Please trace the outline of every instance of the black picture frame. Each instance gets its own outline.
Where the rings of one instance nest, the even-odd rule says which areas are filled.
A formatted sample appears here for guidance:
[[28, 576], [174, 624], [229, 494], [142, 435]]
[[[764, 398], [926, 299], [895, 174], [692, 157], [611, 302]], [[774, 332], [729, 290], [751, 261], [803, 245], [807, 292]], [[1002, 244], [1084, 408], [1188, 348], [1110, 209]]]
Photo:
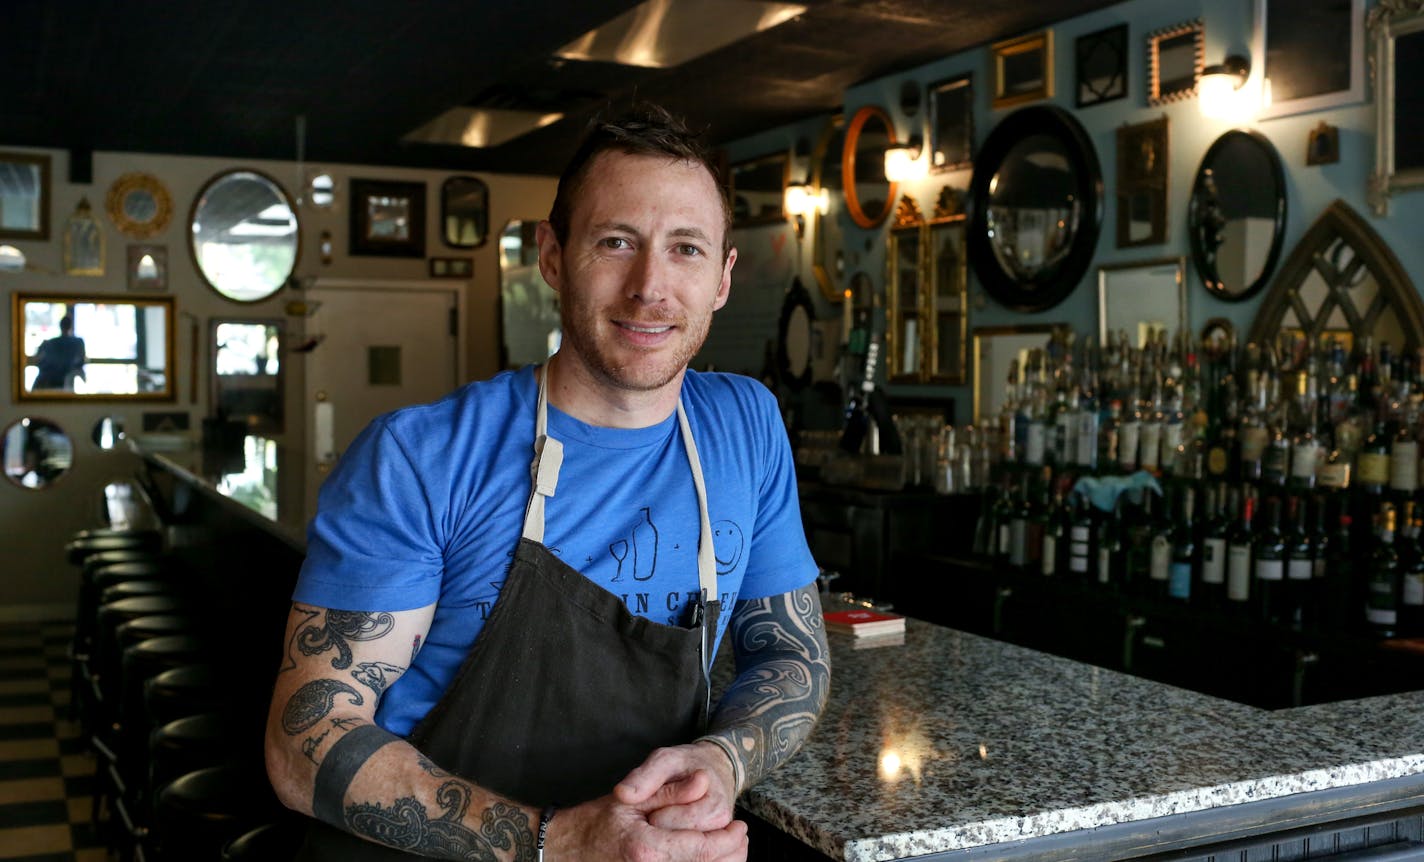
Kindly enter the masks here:
[[350, 254], [368, 256], [425, 257], [426, 187], [423, 182], [405, 182], [352, 178], [350, 193]]
[[1128, 25], [1124, 23], [1078, 37], [1075, 42], [1075, 81], [1076, 107], [1082, 108], [1126, 98], [1128, 91]]
[[931, 170], [936, 173], [965, 169], [973, 165], [973, 77], [971, 72], [931, 84], [929, 90]]

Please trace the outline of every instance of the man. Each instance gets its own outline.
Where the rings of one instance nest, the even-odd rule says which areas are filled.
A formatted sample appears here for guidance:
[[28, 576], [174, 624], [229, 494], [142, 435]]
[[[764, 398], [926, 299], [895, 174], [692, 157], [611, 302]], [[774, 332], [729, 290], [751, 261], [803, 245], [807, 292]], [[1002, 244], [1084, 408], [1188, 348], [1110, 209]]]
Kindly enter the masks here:
[[[746, 826], [732, 817], [735, 797], [800, 748], [825, 703], [830, 671], [812, 562], [802, 532], [789, 447], [771, 394], [750, 378], [686, 370], [727, 298], [733, 264], [729, 210], [705, 150], [669, 115], [654, 108], [626, 121], [596, 126], [561, 177], [550, 218], [537, 228], [541, 274], [560, 297], [564, 341], [549, 363], [469, 385], [440, 401], [383, 416], [362, 434], [324, 485], [287, 629], [287, 661], [277, 680], [267, 731], [268, 771], [283, 802], [316, 818], [300, 858], [354, 862], [427, 856], [489, 860], [734, 860], [746, 857]], [[724, 630], [736, 651], [738, 677], [711, 713], [707, 667]]]
[[64, 315], [59, 322], [60, 335], [46, 340], [39, 346], [34, 360], [38, 370], [32, 389], [56, 389], [73, 390], [75, 377], [85, 378], [84, 366], [86, 362], [85, 340], [73, 334], [73, 322], [70, 316]]

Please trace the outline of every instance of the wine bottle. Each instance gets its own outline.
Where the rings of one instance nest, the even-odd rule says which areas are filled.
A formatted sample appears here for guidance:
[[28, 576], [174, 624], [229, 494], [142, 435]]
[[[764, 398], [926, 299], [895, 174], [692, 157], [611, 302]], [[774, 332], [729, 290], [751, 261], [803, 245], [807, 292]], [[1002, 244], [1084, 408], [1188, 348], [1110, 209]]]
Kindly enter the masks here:
[[1417, 637], [1424, 633], [1424, 549], [1421, 545], [1421, 534], [1424, 530], [1424, 518], [1417, 511], [1412, 519], [1407, 543], [1410, 553], [1400, 555], [1402, 560], [1401, 592], [1398, 623], [1400, 634], [1407, 637]]
[[1178, 517], [1172, 533], [1172, 546], [1168, 590], [1168, 597], [1185, 603], [1192, 599], [1196, 551], [1195, 529], [1193, 524], [1194, 490], [1190, 485], [1182, 489], [1178, 509]]
[[1240, 516], [1228, 538], [1226, 597], [1232, 615], [1243, 616], [1247, 614], [1252, 595], [1253, 565], [1253, 519], [1256, 500], [1243, 488], [1240, 492]]
[[1213, 609], [1219, 609], [1225, 599], [1226, 574], [1228, 553], [1228, 534], [1230, 523], [1230, 513], [1235, 507], [1227, 507], [1225, 485], [1207, 488], [1207, 521], [1204, 528], [1201, 573], [1196, 599], [1200, 604]]
[[1170, 583], [1173, 543], [1171, 500], [1164, 497], [1162, 509], [1165, 516], [1153, 519], [1150, 528], [1150, 543], [1148, 576], [1150, 581], [1145, 584], [1146, 594], [1155, 597], [1167, 597]]
[[1398, 627], [1398, 614], [1400, 590], [1400, 572], [1398, 555], [1394, 545], [1396, 522], [1396, 513], [1393, 506], [1387, 503], [1381, 506], [1379, 518], [1379, 530], [1369, 572], [1366, 601], [1366, 621], [1377, 636], [1388, 638], [1396, 636]]
[[1288, 519], [1289, 527], [1284, 537], [1287, 559], [1285, 582], [1281, 585], [1280, 620], [1296, 629], [1303, 627], [1305, 600], [1314, 572], [1314, 558], [1306, 520], [1307, 515], [1305, 501], [1299, 497], [1290, 497], [1288, 505], [1289, 512]]
[[1280, 528], [1281, 522], [1281, 507], [1279, 497], [1266, 498], [1264, 505], [1264, 516], [1253, 545], [1253, 554], [1255, 562], [1253, 589], [1256, 594], [1256, 616], [1269, 623], [1280, 623], [1283, 616], [1283, 583], [1285, 579], [1286, 547]]
[[1086, 581], [1090, 576], [1093, 556], [1092, 549], [1093, 521], [1088, 502], [1085, 497], [1079, 495], [1074, 506], [1072, 520], [1069, 527], [1070, 546], [1069, 551], [1069, 572], [1072, 578]]
[[1113, 510], [1100, 519], [1097, 531], [1094, 579], [1100, 587], [1110, 589], [1120, 588], [1124, 580], [1124, 571], [1127, 557], [1123, 537], [1123, 521], [1124, 495], [1119, 495], [1114, 504]]

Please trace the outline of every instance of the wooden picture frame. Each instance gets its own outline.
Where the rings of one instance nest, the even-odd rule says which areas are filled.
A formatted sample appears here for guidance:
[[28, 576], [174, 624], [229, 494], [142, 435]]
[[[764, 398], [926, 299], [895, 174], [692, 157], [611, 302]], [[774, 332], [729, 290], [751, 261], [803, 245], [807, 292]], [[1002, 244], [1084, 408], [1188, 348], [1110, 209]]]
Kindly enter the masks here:
[[1167, 235], [1170, 153], [1169, 119], [1164, 113], [1160, 118], [1140, 123], [1120, 126], [1117, 132], [1117, 179], [1116, 183], [1117, 227], [1116, 245], [1123, 248], [1166, 243]]
[[934, 83], [929, 88], [929, 107], [931, 171], [937, 173], [972, 168], [974, 131], [973, 122], [974, 105], [973, 100], [972, 72]]
[[1339, 159], [1339, 128], [1321, 121], [1316, 127], [1310, 130], [1307, 136], [1306, 157], [1305, 162], [1307, 166], [1314, 166], [1337, 163]]
[[[16, 293], [12, 297], [12, 400], [17, 401], [172, 401], [176, 396], [175, 333], [176, 314], [173, 296], [133, 296], [113, 293], [87, 294]], [[50, 380], [42, 379], [40, 370], [46, 366], [44, 343], [61, 334], [61, 318], [69, 317], [73, 336], [86, 341], [82, 363], [57, 372], [51, 367]], [[116, 356], [114, 345], [127, 345], [127, 352]]]
[[991, 45], [992, 79], [995, 86], [992, 107], [996, 110], [1054, 97], [1053, 35], [1051, 30], [1044, 31], [999, 42]]
[[1202, 19], [1198, 18], [1152, 31], [1146, 36], [1148, 76], [1147, 105], [1155, 107], [1195, 97], [1197, 84], [1204, 68], [1204, 35]]
[[790, 176], [790, 152], [781, 151], [731, 164], [728, 174], [729, 199], [732, 204], [733, 227], [743, 227], [781, 223], [787, 220], [785, 209], [785, 192]]
[[1075, 79], [1076, 107], [1082, 108], [1126, 98], [1128, 90], [1128, 25], [1124, 23], [1078, 37], [1075, 43]]
[[0, 178], [6, 178], [6, 182], [0, 182], [0, 210], [6, 214], [0, 221], [0, 240], [48, 240], [50, 235], [51, 179], [51, 157], [44, 154], [13, 152], [0, 152]]
[[349, 253], [353, 255], [410, 257], [425, 257], [426, 183], [372, 180], [352, 178], [351, 182], [350, 231]]
[[1268, 99], [1263, 100], [1258, 120], [1329, 109], [1365, 101], [1365, 0], [1254, 0], [1255, 34], [1252, 55], [1262, 59], [1262, 77]]

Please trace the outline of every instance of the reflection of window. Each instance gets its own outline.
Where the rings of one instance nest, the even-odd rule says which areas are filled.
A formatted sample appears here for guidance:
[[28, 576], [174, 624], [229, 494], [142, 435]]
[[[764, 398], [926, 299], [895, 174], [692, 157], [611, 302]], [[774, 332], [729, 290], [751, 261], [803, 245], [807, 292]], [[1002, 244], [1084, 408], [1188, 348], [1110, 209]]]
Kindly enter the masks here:
[[276, 327], [263, 324], [219, 323], [216, 330], [216, 370], [219, 375], [276, 375], [279, 364]]
[[24, 380], [26, 390], [32, 389], [39, 370], [35, 360], [42, 344], [61, 335], [60, 322], [67, 315], [73, 322], [73, 335], [83, 340], [84, 361], [82, 374], [74, 379], [72, 391], [78, 394], [132, 394], [161, 391], [167, 386], [164, 371], [166, 356], [165, 335], [166, 331], [165, 308], [158, 306], [78, 302], [52, 302], [26, 301], [24, 305], [24, 346], [27, 359]]

